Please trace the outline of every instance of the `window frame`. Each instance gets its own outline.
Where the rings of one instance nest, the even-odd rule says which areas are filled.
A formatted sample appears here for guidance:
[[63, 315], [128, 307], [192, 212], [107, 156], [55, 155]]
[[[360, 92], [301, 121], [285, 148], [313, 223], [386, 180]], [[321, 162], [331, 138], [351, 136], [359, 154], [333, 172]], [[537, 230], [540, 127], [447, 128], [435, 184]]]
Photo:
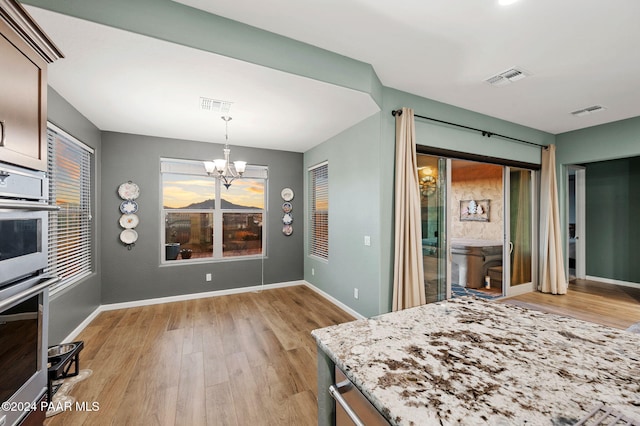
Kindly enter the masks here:
[[[309, 231], [308, 246], [308, 255], [313, 258], [328, 262], [330, 257], [329, 236], [329, 161], [324, 161], [308, 168], [307, 173], [308, 178], [309, 206], [308, 227]], [[314, 220], [314, 214], [316, 210], [315, 201], [319, 189], [323, 190], [325, 195], [327, 204], [325, 230], [323, 233], [323, 241], [317, 241], [316, 236], [316, 224]], [[326, 184], [321, 187], [313, 184], [316, 182], [316, 172], [322, 172], [322, 168], [325, 170], [324, 175], [326, 178]], [[324, 252], [319, 249], [318, 246], [325, 246]]]
[[[160, 160], [160, 245], [159, 249], [160, 267], [169, 266], [191, 264], [213, 263], [259, 259], [267, 257], [268, 227], [266, 227], [268, 211], [268, 166], [258, 165], [247, 165], [246, 170], [243, 177], [236, 178], [232, 184], [244, 179], [264, 180], [263, 208], [227, 209], [222, 208], [222, 196], [225, 190], [220, 179], [214, 176], [210, 176], [206, 173], [202, 160], [183, 159], [163, 157]], [[165, 255], [166, 235], [165, 220], [167, 213], [211, 213], [213, 217], [213, 235], [212, 239], [213, 243], [212, 256], [208, 257], [185, 259], [167, 260]], [[210, 179], [215, 182], [214, 203], [213, 209], [193, 209], [165, 208], [164, 203], [164, 183], [163, 176], [165, 174], [180, 174], [188, 176]], [[223, 247], [223, 221], [225, 213], [262, 213], [262, 230], [261, 253], [241, 256], [224, 256]], [[193, 172], [181, 171], [163, 171], [163, 163], [184, 164], [193, 167]]]
[[[57, 275], [63, 275], [59, 282], [50, 287], [50, 295], [54, 295], [67, 288], [75, 285], [88, 276], [95, 272], [95, 225], [92, 212], [95, 190], [95, 150], [50, 122], [47, 122], [47, 176], [49, 180], [48, 196], [50, 204], [55, 205], [58, 192], [56, 186], [58, 173], [55, 169], [57, 157], [56, 148], [53, 144], [56, 139], [60, 139], [62, 143], [83, 157], [80, 167], [81, 173], [81, 179], [69, 181], [78, 181], [79, 187], [81, 204], [77, 210], [81, 216], [81, 241], [79, 245], [79, 251], [81, 255], [70, 262], [58, 262], [59, 247], [56, 243], [64, 232], [59, 232], [58, 219], [60, 211], [51, 211], [48, 216], [49, 232], [47, 244], [48, 248], [48, 264], [45, 272]], [[74, 271], [68, 276], [64, 276], [66, 272]]]

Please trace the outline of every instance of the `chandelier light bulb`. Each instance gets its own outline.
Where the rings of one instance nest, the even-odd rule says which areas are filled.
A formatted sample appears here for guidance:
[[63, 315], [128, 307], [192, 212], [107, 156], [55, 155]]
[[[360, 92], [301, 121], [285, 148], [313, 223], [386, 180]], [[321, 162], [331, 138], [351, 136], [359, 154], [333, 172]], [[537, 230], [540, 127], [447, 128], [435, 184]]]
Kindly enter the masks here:
[[204, 161], [203, 163], [206, 173], [210, 176], [216, 176], [227, 189], [231, 186], [231, 182], [235, 179], [242, 176], [246, 169], [247, 161], [234, 161], [231, 167], [230, 154], [230, 149], [228, 143], [228, 124], [233, 118], [229, 116], [223, 116], [221, 117], [225, 122], [225, 146], [223, 151], [224, 155], [224, 159], [216, 159], [212, 161]]

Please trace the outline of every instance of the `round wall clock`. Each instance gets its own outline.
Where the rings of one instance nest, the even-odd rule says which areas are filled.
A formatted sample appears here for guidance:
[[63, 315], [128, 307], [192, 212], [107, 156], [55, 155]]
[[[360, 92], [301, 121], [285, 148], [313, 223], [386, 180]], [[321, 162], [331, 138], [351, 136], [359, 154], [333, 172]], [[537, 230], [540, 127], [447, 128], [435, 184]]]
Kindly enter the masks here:
[[292, 189], [290, 188], [283, 188], [281, 192], [281, 196], [283, 200], [288, 202], [292, 200], [294, 197], [294, 193]]

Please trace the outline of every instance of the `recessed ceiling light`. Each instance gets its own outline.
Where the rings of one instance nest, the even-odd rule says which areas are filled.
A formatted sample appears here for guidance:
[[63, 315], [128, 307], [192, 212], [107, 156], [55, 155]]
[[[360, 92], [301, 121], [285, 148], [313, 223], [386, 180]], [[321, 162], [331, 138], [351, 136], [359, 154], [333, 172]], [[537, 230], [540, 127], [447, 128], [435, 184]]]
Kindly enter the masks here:
[[498, 3], [503, 6], [509, 5], [517, 2], [519, 0], [498, 0]]

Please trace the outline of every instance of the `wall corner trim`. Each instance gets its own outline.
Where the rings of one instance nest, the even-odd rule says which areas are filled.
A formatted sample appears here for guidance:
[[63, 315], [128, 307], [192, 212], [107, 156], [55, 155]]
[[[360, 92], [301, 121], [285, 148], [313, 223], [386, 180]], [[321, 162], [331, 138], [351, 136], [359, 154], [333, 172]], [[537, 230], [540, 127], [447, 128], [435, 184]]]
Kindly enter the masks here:
[[367, 318], [350, 307], [332, 296], [316, 287], [307, 281], [303, 281], [302, 284], [306, 286], [326, 299], [353, 316], [357, 319], [365, 319]]
[[[82, 331], [96, 318], [101, 311], [101, 306], [99, 306], [90, 314], [59, 344], [73, 342]], [[52, 346], [51, 342], [49, 342], [49, 346]]]

